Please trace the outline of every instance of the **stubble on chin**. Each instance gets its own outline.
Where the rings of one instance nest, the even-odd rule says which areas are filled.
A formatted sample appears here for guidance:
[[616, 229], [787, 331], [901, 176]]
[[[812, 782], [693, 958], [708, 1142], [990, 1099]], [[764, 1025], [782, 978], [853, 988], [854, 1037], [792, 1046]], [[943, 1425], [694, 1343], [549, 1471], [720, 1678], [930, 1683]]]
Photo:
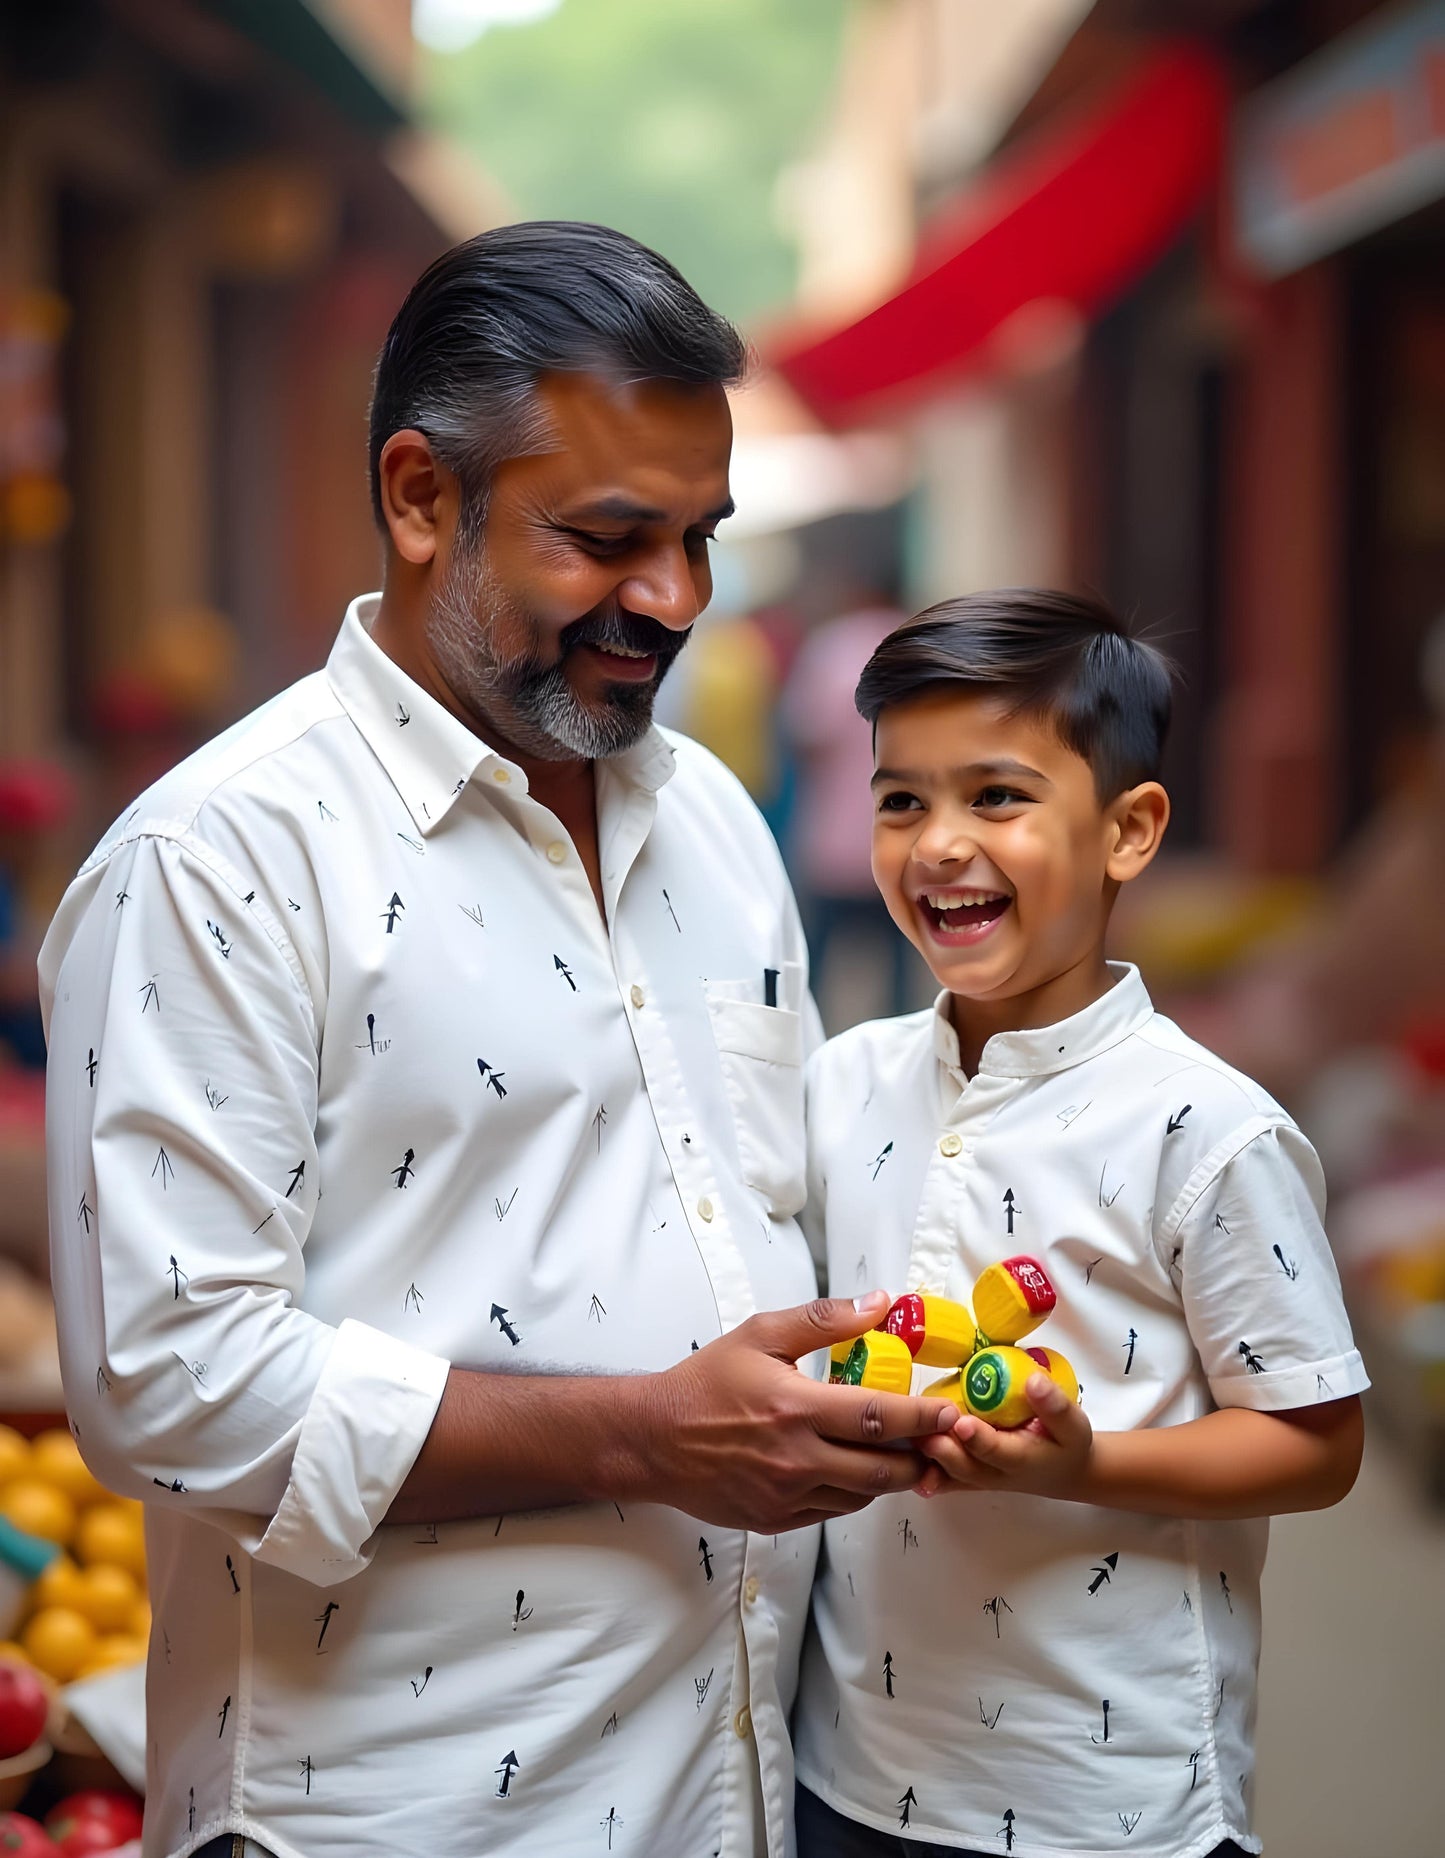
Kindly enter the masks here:
[[[432, 600], [427, 627], [428, 648], [446, 684], [484, 738], [491, 730], [528, 756], [553, 761], [609, 758], [635, 745], [650, 729], [658, 679], [644, 686], [618, 686], [600, 706], [590, 707], [578, 697], [566, 675], [565, 656], [549, 666], [543, 663], [539, 648], [540, 630], [534, 618], [494, 580], [482, 549], [455, 553]], [[503, 655], [494, 644], [499, 636], [523, 641], [512, 655]]]

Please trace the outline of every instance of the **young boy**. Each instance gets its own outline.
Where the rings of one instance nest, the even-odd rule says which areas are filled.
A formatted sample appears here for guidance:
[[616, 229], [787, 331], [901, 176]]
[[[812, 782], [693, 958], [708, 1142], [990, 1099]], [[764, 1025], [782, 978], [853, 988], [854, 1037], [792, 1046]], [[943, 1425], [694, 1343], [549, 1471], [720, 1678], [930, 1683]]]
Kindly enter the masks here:
[[932, 1011], [856, 1027], [818, 1052], [809, 1071], [810, 1211], [824, 1232], [832, 1291], [929, 1289], [965, 1302], [985, 1266], [1021, 1252], [1039, 1258], [1058, 1292], [1058, 1308], [1031, 1339], [1069, 1355], [1082, 1383], [1082, 1408], [1040, 1374], [1026, 1384], [1035, 1419], [1008, 1433], [970, 1417], [922, 1449], [936, 1461], [917, 1490], [827, 1523], [796, 1719], [800, 1858], [950, 1852], [1191, 1858], [1258, 1850], [1249, 1815], [1261, 1572], [1270, 1513], [1331, 1505], [1351, 1488], [1362, 1448], [1358, 1394], [1369, 1384], [1352, 1341], [1321, 1219], [1324, 1186], [1313, 1150], [1266, 1094], [1154, 1012], [1137, 969], [1105, 961], [1105, 932], [1118, 887], [1140, 875], [1159, 847], [1170, 805], [1156, 776], [1171, 703], [1166, 663], [1096, 603], [1053, 592], [1007, 591], [943, 602], [889, 635], [862, 672], [857, 707], [875, 729], [873, 873], [891, 914], [945, 989]]

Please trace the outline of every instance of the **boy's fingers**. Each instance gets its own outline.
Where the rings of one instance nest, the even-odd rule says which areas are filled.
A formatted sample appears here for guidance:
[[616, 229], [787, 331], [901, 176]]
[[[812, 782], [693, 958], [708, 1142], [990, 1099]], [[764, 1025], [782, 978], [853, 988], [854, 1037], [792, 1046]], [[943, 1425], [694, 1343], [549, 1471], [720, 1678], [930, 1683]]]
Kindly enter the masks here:
[[1081, 1406], [1070, 1400], [1060, 1387], [1047, 1375], [1037, 1374], [1030, 1377], [1024, 1389], [1025, 1395], [1041, 1427], [1056, 1444], [1066, 1445], [1078, 1442], [1091, 1435], [1091, 1425]]
[[991, 1488], [999, 1483], [999, 1473], [975, 1458], [953, 1436], [942, 1436], [919, 1442], [919, 1450], [931, 1461], [930, 1472], [935, 1470], [941, 1474], [940, 1487]]

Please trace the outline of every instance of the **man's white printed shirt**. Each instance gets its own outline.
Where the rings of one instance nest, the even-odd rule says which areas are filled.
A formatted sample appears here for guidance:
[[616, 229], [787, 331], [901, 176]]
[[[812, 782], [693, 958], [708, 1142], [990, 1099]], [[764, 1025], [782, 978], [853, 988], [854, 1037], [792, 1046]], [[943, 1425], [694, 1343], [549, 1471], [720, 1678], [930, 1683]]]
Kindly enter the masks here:
[[753, 1313], [813, 1295], [813, 1268], [794, 1217], [803, 1199], [802, 1061], [814, 1024], [796, 910], [773, 842], [735, 779], [696, 744], [656, 733], [597, 771], [605, 924], [573, 844], [524, 778], [405, 676], [369, 639], [375, 596], [350, 609], [330, 662], [163, 777], [109, 833], [64, 898], [41, 959], [48, 1028], [52, 1249], [67, 1396], [83, 1450], [105, 1481], [146, 1499], [155, 1621], [148, 1672], [147, 1858], [185, 1852], [230, 1829], [287, 1858], [619, 1853], [784, 1857], [793, 1781], [786, 1726], [816, 1542], [811, 1531], [759, 1539], [658, 1507], [600, 1505], [435, 1525], [381, 1526], [431, 1424], [449, 1364], [490, 1371], [623, 1373], [664, 1368]]

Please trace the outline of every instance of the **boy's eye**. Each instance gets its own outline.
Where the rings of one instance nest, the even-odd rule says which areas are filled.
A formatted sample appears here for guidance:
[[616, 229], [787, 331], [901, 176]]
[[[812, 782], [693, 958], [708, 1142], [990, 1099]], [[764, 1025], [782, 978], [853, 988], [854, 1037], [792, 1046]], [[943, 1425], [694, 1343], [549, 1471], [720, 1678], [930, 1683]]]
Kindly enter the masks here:
[[902, 790], [885, 793], [878, 801], [878, 809], [880, 813], [893, 812], [901, 812], [913, 809], [920, 805], [915, 796]]
[[987, 809], [1002, 808], [1011, 805], [1028, 801], [1029, 797], [1021, 792], [1001, 786], [995, 785], [981, 790], [975, 799], [974, 805]]

